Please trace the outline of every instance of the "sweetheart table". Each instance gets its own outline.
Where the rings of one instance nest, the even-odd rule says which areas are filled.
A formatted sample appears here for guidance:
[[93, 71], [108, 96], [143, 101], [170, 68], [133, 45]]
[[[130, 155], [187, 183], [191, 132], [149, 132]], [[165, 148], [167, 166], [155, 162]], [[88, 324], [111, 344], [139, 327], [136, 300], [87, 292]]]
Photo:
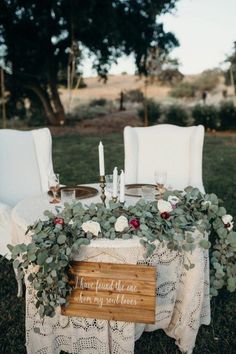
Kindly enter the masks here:
[[[146, 260], [144, 256], [145, 250], [137, 237], [129, 240], [117, 239], [113, 240], [103, 239], [92, 240], [88, 246], [82, 246], [75, 260], [82, 260], [86, 261], [135, 264], [148, 264], [157, 267], [156, 312], [154, 325], [137, 324], [118, 321], [112, 321], [75, 317], [62, 316], [59, 310], [53, 318], [46, 317], [41, 319], [35, 306], [34, 289], [26, 282], [26, 345], [28, 354], [59, 354], [61, 350], [75, 354], [134, 354], [134, 344], [144, 331], [153, 331], [159, 329], [163, 329], [167, 335], [174, 338], [179, 349], [183, 352], [192, 353], [199, 327], [203, 324], [208, 325], [210, 321], [209, 274], [209, 262], [208, 251], [198, 247], [188, 256], [195, 265], [193, 269], [186, 271], [183, 265], [183, 255], [176, 251], [171, 251], [157, 243], [155, 253]], [[30, 236], [25, 234], [28, 225], [32, 224], [39, 218], [43, 219], [44, 210], [55, 210], [55, 205], [49, 203], [49, 195], [42, 195], [23, 200], [16, 205], [12, 212], [12, 244], [25, 243], [30, 242]], [[80, 200], [83, 204], [100, 202], [100, 197], [96, 196], [88, 199]], [[138, 199], [134, 197], [127, 197], [126, 203], [135, 203]], [[197, 230], [193, 237], [201, 237]], [[98, 188], [98, 184], [90, 186]]]

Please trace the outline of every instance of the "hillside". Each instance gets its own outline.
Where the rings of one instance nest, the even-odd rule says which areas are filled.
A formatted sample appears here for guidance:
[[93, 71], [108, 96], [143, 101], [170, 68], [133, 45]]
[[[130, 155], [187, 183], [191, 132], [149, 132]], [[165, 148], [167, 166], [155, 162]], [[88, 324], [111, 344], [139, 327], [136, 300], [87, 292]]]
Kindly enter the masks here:
[[[139, 77], [131, 75], [109, 75], [107, 83], [105, 83], [96, 77], [85, 78], [86, 88], [72, 91], [72, 108], [82, 103], [86, 103], [94, 99], [104, 98], [113, 101], [119, 99], [120, 91], [126, 92], [126, 91], [138, 89], [143, 90], [144, 88], [144, 79], [140, 79]], [[148, 92], [147, 90], [148, 97], [163, 101], [163, 100], [176, 101], [168, 95], [171, 89], [169, 86], [162, 86], [154, 84], [148, 86]], [[208, 104], [217, 103], [222, 99], [222, 90], [227, 89], [229, 98], [231, 97], [233, 92], [231, 87], [225, 87], [223, 77], [221, 77], [218, 85], [212, 92], [208, 93]], [[68, 100], [68, 90], [60, 88], [60, 91], [63, 102], [66, 108]], [[185, 103], [196, 104], [201, 98], [200, 95], [193, 100], [181, 100]], [[200, 75], [189, 75], [184, 78], [185, 81], [191, 81], [196, 79]]]
[[[139, 89], [143, 90], [144, 86], [144, 80], [136, 76], [130, 75], [110, 75], [107, 82], [105, 83], [96, 77], [86, 78], [85, 81], [88, 87], [81, 89], [77, 90], [73, 90], [72, 94], [73, 98], [73, 105], [77, 106], [78, 102], [85, 103], [92, 100], [92, 99], [105, 98], [109, 100], [115, 100], [119, 98], [121, 91], [125, 92], [130, 90]], [[169, 87], [159, 86], [154, 85], [148, 87], [148, 96], [155, 98], [157, 97], [161, 99], [167, 97], [170, 89]], [[64, 104], [68, 99], [68, 91], [65, 89], [60, 89], [61, 95]]]

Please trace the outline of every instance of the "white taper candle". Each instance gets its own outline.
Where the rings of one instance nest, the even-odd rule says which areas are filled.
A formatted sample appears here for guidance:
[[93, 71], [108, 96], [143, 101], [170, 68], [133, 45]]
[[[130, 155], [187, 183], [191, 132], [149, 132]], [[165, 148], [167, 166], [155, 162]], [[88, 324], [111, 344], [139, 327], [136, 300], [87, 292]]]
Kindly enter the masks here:
[[116, 166], [113, 171], [113, 197], [115, 198], [117, 197], [118, 183], [118, 171]]
[[105, 176], [105, 171], [104, 156], [104, 148], [102, 143], [101, 140], [98, 147], [99, 155], [99, 172], [100, 176]]
[[123, 170], [121, 170], [120, 179], [120, 201], [121, 203], [125, 202], [125, 175]]

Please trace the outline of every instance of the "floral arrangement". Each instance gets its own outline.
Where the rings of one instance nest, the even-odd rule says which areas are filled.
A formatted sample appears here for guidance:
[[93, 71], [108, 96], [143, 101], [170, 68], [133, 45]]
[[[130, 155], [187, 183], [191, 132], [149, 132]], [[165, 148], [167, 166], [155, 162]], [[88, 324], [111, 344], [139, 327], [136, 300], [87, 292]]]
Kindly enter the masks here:
[[[74, 255], [78, 252], [81, 245], [88, 245], [93, 238], [104, 238], [113, 239], [118, 238], [127, 239], [137, 236], [146, 250], [146, 258], [154, 252], [156, 240], [166, 245], [168, 249], [184, 253], [184, 267], [190, 271], [195, 266], [188, 260], [188, 253], [193, 251], [197, 247], [209, 249], [211, 244], [207, 237], [209, 233], [212, 244], [211, 251], [211, 295], [217, 295], [219, 289], [225, 286], [232, 292], [236, 290], [236, 267], [235, 263], [236, 241], [236, 233], [233, 229], [233, 217], [227, 214], [225, 208], [220, 206], [220, 202], [215, 194], [202, 194], [197, 188], [187, 187], [184, 192], [176, 191], [166, 191], [163, 195], [163, 199], [151, 202], [141, 199], [134, 205], [128, 206], [117, 203], [111, 201], [107, 207], [100, 203], [84, 207], [81, 203], [71, 204], [66, 204], [63, 210], [55, 214], [49, 211], [43, 212], [48, 219], [44, 221], [39, 220], [34, 225], [30, 226], [27, 232], [31, 232], [32, 240], [29, 244], [21, 244], [14, 246], [8, 246], [12, 254], [14, 268], [18, 268], [18, 274], [22, 279], [26, 272], [28, 280], [36, 291], [37, 300], [36, 305], [41, 316], [53, 316], [57, 307], [67, 303], [67, 297], [73, 288], [68, 281], [67, 272]], [[197, 229], [203, 236], [199, 241], [193, 237], [192, 232]]]

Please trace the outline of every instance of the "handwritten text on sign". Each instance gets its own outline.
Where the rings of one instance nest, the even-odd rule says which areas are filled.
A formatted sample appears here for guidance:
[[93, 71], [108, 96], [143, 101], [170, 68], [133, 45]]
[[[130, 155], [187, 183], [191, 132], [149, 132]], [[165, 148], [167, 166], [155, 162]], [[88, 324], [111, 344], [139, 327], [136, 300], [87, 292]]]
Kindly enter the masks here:
[[62, 314], [70, 316], [76, 316], [112, 320], [117, 320], [131, 322], [155, 323], [155, 307], [156, 303], [155, 299], [156, 277], [156, 271], [155, 267], [120, 264], [104, 263], [82, 262], [74, 262], [70, 272], [73, 277], [74, 288], [69, 298], [69, 307], [62, 307]]

